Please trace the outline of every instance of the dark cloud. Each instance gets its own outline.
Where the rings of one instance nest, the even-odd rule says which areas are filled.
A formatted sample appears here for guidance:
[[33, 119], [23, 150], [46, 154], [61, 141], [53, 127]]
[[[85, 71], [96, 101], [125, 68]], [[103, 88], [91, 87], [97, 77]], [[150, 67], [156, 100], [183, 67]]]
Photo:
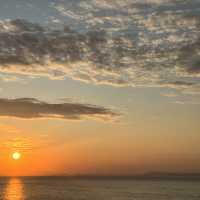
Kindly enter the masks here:
[[198, 85], [196, 83], [183, 81], [172, 81], [167, 83], [168, 84], [172, 84], [170, 85], [178, 86], [189, 87], [194, 85]]
[[[108, 84], [118, 86], [142, 86], [146, 87], [159, 86], [163, 87], [164, 83], [169, 87], [175, 85], [182, 88], [183, 84], [178, 84], [178, 82], [193, 78], [199, 83], [200, 71], [200, 57], [199, 32], [200, 6], [199, 2], [195, 0], [190, 1], [152, 0], [148, 0], [144, 3], [129, 0], [125, 1], [118, 0], [114, 1], [107, 1], [93, 0], [89, 3], [84, 3], [84, 1], [76, 1], [72, 3], [60, 1], [52, 3], [50, 7], [53, 8], [68, 21], [72, 20], [71, 26], [67, 26], [54, 29], [48, 26], [44, 26], [24, 20], [4, 21], [0, 22], [0, 72], [13, 73], [32, 75], [47, 76], [53, 79], [63, 79], [67, 77], [96, 84]], [[60, 17], [54, 16], [54, 21]], [[174, 84], [169, 82], [177, 82]]]
[[189, 67], [188, 68], [187, 70], [189, 73], [200, 74], [200, 58], [199, 60], [195, 62]]
[[5, 117], [13, 117], [25, 119], [49, 118], [66, 119], [79, 120], [83, 118], [90, 118], [99, 119], [110, 120], [119, 115], [111, 110], [103, 107], [94, 106], [94, 105], [74, 103], [66, 103], [68, 102], [62, 103], [49, 103], [32, 98], [21, 98], [17, 99], [0, 99], [0, 116]]
[[199, 55], [200, 49], [200, 38], [199, 38], [190, 44], [186, 45], [181, 48], [180, 49], [178, 53], [179, 58], [178, 62], [177, 62], [179, 66], [181, 66], [180, 68], [182, 71], [187, 73], [192, 76], [200, 76], [200, 53]]

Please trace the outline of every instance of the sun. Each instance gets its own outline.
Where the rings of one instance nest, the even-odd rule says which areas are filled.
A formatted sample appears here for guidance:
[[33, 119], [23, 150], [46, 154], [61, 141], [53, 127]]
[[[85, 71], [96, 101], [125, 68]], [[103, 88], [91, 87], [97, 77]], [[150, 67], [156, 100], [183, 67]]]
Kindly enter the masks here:
[[15, 152], [12, 154], [12, 158], [15, 160], [19, 160], [21, 158], [21, 154], [19, 152]]

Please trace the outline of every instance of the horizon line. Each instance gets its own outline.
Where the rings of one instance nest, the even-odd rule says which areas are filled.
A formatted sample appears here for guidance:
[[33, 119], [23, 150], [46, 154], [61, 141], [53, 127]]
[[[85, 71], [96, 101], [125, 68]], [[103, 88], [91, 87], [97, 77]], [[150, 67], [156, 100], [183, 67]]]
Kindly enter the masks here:
[[154, 172], [152, 173], [134, 174], [121, 175], [119, 174], [98, 174], [100, 175], [94, 174], [58, 174], [40, 175], [0, 175], [0, 178], [21, 178], [36, 177], [43, 178], [41, 177], [48, 178], [53, 177], [73, 178], [100, 178], [98, 179], [108, 178], [131, 179], [136, 178], [140, 179], [151, 178], [195, 178], [200, 179], [200, 172], [194, 172], [196, 173], [191, 172], [185, 173], [167, 172]]

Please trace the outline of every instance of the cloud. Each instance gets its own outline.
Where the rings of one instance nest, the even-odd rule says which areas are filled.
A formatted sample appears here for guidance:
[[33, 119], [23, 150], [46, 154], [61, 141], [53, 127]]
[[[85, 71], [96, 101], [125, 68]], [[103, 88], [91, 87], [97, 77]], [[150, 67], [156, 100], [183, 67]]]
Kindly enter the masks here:
[[192, 82], [179, 80], [177, 81], [173, 81], [161, 82], [159, 83], [165, 87], [176, 88], [174, 89], [179, 88], [186, 89], [196, 87], [200, 89], [200, 85], [199, 84], [195, 82]]
[[11, 149], [17, 151], [15, 150], [22, 151], [29, 151], [33, 149], [33, 147], [32, 142], [24, 138], [13, 138], [15, 139], [11, 139], [4, 141], [0, 142], [2, 143], [1, 146], [1, 151], [4, 150], [9, 149], [9, 150]]
[[62, 140], [58, 140], [56, 141], [47, 136], [43, 137], [42, 135], [38, 135], [37, 137], [31, 136], [32, 137], [25, 136], [21, 137], [23, 136], [14, 137], [10, 135], [11, 136], [6, 135], [8, 136], [0, 140], [1, 144], [0, 148], [1, 152], [1, 153], [5, 151], [15, 151], [26, 152], [36, 150], [50, 146], [60, 145], [64, 143], [64, 141]]
[[165, 93], [160, 94], [165, 97], [170, 97], [168, 98], [176, 97], [179, 95], [173, 92], [167, 92]]
[[173, 103], [181, 105], [187, 105], [185, 104], [189, 105], [187, 104], [192, 105], [199, 105], [200, 103], [199, 101], [189, 101], [184, 100], [180, 101], [177, 101], [173, 102]]
[[[200, 41], [199, 35], [200, 27], [199, 19], [200, 3], [195, 0], [190, 1], [150, 0], [143, 2], [136, 0], [121, 0], [109, 1], [92, 0], [86, 4], [84, 1], [75, 1], [71, 3], [63, 1], [57, 1], [51, 4], [51, 7], [71, 25], [54, 29], [24, 20], [2, 21], [0, 25], [0, 72], [23, 74], [33, 76], [47, 76], [51, 79], [65, 79], [65, 77], [69, 77], [75, 80], [83, 81], [95, 84], [103, 84], [116, 86], [151, 87], [169, 87], [182, 90], [184, 84], [177, 84], [185, 81], [184, 85], [191, 89], [194, 88], [199, 81], [200, 73]], [[53, 16], [54, 21], [62, 21], [58, 16]], [[192, 82], [194, 84], [187, 86]]]
[[107, 120], [111, 120], [120, 115], [109, 109], [88, 104], [70, 103], [64, 102], [66, 103], [49, 103], [32, 98], [20, 98], [18, 99], [0, 99], [0, 116], [5, 117], [14, 117], [24, 119], [32, 119], [45, 118], [73, 120], [79, 120], [84, 118], [101, 119], [106, 121]]

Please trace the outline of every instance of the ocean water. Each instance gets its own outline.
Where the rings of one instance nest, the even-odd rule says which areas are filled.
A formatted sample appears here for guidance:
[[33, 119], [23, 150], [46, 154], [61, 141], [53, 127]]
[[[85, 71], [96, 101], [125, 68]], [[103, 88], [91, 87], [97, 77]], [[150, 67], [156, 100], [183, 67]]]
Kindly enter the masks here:
[[93, 180], [81, 179], [57, 178], [0, 178], [0, 200], [200, 200], [200, 182], [196, 181], [156, 180], [117, 180], [111, 179], [107, 180], [91, 179]]

